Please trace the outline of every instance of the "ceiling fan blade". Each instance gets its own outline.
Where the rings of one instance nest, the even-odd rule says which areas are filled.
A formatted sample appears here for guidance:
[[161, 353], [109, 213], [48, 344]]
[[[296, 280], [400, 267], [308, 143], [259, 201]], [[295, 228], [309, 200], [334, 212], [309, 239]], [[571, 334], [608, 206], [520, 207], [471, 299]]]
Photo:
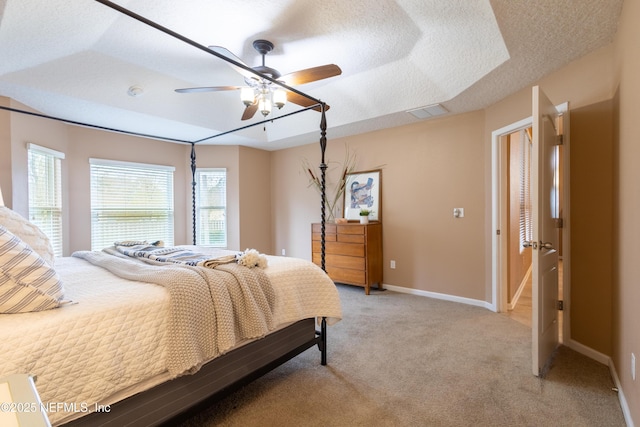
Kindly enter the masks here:
[[[231, 52], [227, 49], [223, 47], [219, 46], [207, 46], [212, 50], [226, 57], [244, 65], [246, 65], [245, 62]], [[231, 63], [224, 61], [239, 73], [245, 77], [251, 78], [256, 76], [252, 73]]]
[[176, 92], [181, 93], [186, 93], [207, 92], [220, 91], [237, 90], [243, 88], [240, 86], [217, 86], [213, 87], [199, 87], [185, 88], [175, 89]]
[[[311, 100], [296, 93], [288, 91], [287, 94], [287, 99], [288, 101], [304, 107], [309, 107], [318, 103]], [[316, 111], [321, 112], [321, 106], [319, 105], [311, 109]], [[325, 111], [329, 110], [330, 106], [325, 104]]]
[[252, 118], [254, 116], [258, 109], [258, 103], [257, 101], [245, 108], [241, 120], [248, 120]]
[[320, 80], [339, 75], [342, 73], [340, 67], [334, 64], [329, 64], [321, 66], [306, 69], [293, 72], [283, 76], [279, 79], [284, 81], [288, 85], [293, 86]]

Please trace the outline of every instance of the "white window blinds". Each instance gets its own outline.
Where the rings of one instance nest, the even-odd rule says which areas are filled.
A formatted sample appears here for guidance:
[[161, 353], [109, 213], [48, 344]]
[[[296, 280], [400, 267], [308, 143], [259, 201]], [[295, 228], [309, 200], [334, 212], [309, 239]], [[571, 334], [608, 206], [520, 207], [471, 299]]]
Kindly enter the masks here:
[[99, 250], [112, 245], [117, 241], [136, 240], [152, 242], [162, 240], [166, 246], [174, 246], [174, 232], [173, 167], [95, 159], [90, 159], [91, 191], [91, 242], [92, 250]]
[[202, 246], [227, 247], [226, 195], [226, 169], [222, 168], [214, 169], [197, 169], [195, 177], [196, 179], [196, 228], [197, 244]]
[[532, 210], [531, 189], [530, 185], [531, 177], [532, 142], [529, 133], [530, 129], [520, 131], [521, 150], [520, 163], [520, 215], [519, 219], [520, 227], [520, 249], [522, 252], [525, 248], [525, 243], [529, 242], [533, 239], [532, 234]]
[[65, 157], [64, 153], [29, 143], [27, 147], [28, 151], [28, 188], [29, 220], [40, 228], [50, 240], [55, 256], [63, 256], [62, 199], [61, 170], [61, 160]]

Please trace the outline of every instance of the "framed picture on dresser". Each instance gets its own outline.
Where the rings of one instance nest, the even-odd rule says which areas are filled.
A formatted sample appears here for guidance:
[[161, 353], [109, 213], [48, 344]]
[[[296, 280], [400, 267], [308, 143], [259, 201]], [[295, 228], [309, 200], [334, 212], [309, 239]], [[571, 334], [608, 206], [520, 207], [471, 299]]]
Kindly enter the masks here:
[[370, 211], [369, 219], [375, 221], [381, 221], [382, 204], [381, 201], [381, 169], [349, 173], [346, 176], [346, 185], [344, 195], [344, 218], [351, 220], [359, 220], [361, 209], [366, 209]]

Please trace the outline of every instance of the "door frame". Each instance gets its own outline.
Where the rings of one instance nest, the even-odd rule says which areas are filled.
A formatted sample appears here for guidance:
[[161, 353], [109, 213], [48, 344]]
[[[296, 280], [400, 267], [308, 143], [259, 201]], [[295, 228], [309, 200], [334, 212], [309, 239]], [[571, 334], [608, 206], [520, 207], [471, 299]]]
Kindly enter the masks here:
[[[534, 119], [531, 116], [493, 131], [491, 135], [492, 191], [492, 221], [491, 225], [492, 245], [492, 296], [491, 309], [496, 312], [507, 312], [507, 258], [508, 254], [507, 235], [507, 179], [506, 175], [507, 155], [506, 144], [502, 143], [502, 137], [526, 128], [532, 126]], [[562, 253], [563, 267], [562, 272], [563, 290], [562, 294], [563, 306], [563, 320], [562, 335], [564, 344], [570, 340], [570, 219], [569, 142], [569, 124], [568, 103], [564, 103], [555, 107], [563, 117], [563, 152], [562, 161], [563, 175], [562, 196], [563, 204]]]

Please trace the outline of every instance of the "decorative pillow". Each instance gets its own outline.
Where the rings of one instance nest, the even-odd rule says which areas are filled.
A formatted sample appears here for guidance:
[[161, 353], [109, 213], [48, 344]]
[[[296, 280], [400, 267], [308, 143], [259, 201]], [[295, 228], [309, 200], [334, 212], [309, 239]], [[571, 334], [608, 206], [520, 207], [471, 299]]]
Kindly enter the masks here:
[[32, 249], [40, 255], [50, 266], [54, 267], [54, 252], [49, 239], [43, 231], [19, 214], [6, 207], [0, 207], [0, 225], [4, 226], [12, 233], [18, 237]]
[[0, 225], [0, 313], [17, 313], [48, 310], [59, 307], [63, 302], [63, 285], [57, 273], [36, 253], [30, 247], [9, 231], [4, 226]]

